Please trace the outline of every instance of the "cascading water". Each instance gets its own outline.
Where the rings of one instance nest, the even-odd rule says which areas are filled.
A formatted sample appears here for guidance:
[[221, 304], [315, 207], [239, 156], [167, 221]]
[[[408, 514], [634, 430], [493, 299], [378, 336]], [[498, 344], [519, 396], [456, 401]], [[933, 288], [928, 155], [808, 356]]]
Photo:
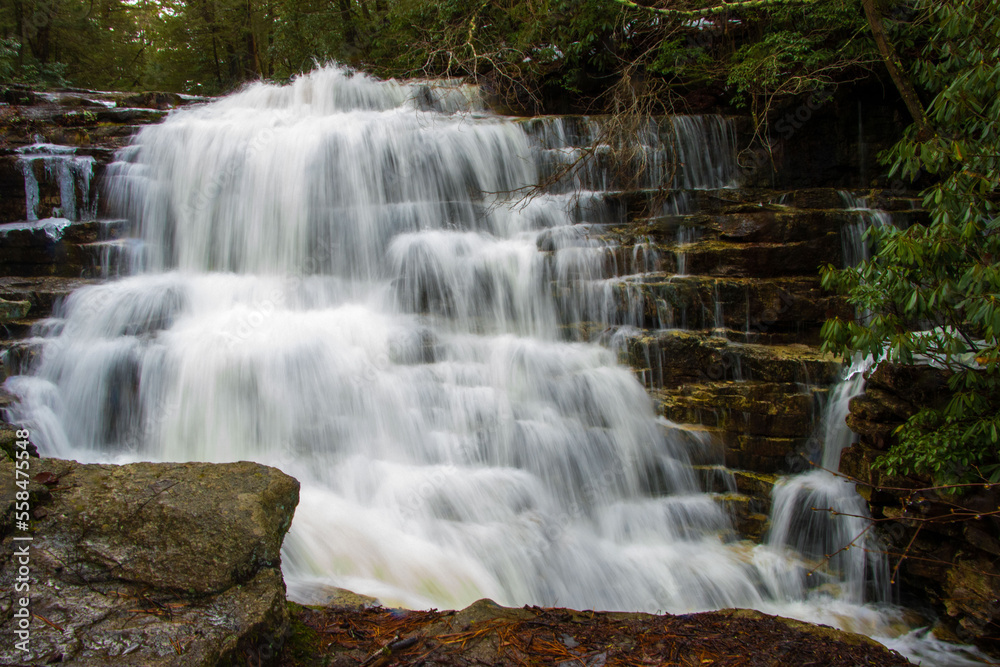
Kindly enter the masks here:
[[33, 221], [38, 219], [41, 196], [38, 170], [35, 165], [41, 165], [41, 175], [44, 180], [54, 182], [59, 190], [60, 206], [52, 212], [55, 218], [74, 220], [92, 218], [96, 212], [97, 200], [96, 193], [91, 192], [95, 159], [87, 155], [76, 155], [75, 148], [39, 143], [19, 149], [19, 165], [24, 176], [26, 211], [26, 220]]
[[[847, 599], [860, 602], [869, 597], [882, 602], [889, 599], [887, 566], [876, 539], [870, 533], [867, 506], [849, 481], [834, 474], [839, 470], [841, 452], [853, 442], [853, 434], [845, 423], [850, 399], [864, 391], [864, 374], [871, 364], [870, 359], [858, 359], [846, 372], [843, 380], [832, 388], [816, 435], [821, 445], [819, 460], [811, 461], [818, 469], [781, 480], [774, 488], [771, 527], [767, 542], [776, 548], [791, 547], [798, 553], [822, 562], [825, 568], [833, 572]], [[840, 232], [844, 266], [852, 266], [871, 257], [866, 231], [875, 224], [888, 225], [892, 220], [885, 212], [868, 209], [864, 202], [843, 191], [840, 196], [847, 208], [859, 212], [858, 221], [845, 226]]]
[[846, 209], [858, 213], [858, 221], [845, 225], [841, 230], [841, 247], [845, 266], [853, 266], [871, 258], [871, 245], [867, 239], [868, 230], [874, 227], [885, 227], [893, 224], [891, 216], [888, 212], [878, 209], [870, 208], [865, 198], [854, 196], [851, 192], [841, 191], [840, 196]]
[[775, 487], [771, 526], [768, 543], [778, 548], [791, 547], [797, 552], [822, 564], [823, 569], [832, 573], [845, 598], [858, 603], [868, 599], [886, 602], [889, 598], [887, 565], [877, 542], [869, 532], [870, 525], [866, 503], [848, 480], [832, 474], [838, 470], [842, 451], [852, 443], [853, 434], [845, 423], [850, 399], [864, 391], [864, 373], [870, 365], [867, 361], [860, 360], [848, 369], [845, 379], [832, 389], [820, 425], [821, 459], [814, 462], [821, 468], [794, 477], [782, 479]]
[[[277, 466], [302, 481], [301, 501], [284, 548], [283, 568], [292, 598], [318, 600], [327, 586], [340, 586], [409, 607], [458, 607], [486, 595], [506, 604], [563, 605], [582, 608], [680, 612], [725, 607], [751, 607], [880, 635], [889, 633], [898, 616], [805, 576], [814, 565], [785, 548], [734, 541], [728, 516], [713, 496], [702, 492], [688, 460], [701, 441], [657, 418], [642, 386], [604, 346], [565, 340], [565, 318], [589, 315], [595, 304], [562, 294], [580, 283], [652, 269], [660, 259], [650, 251], [619, 257], [598, 232], [615, 217], [599, 192], [557, 186], [524, 202], [518, 195], [538, 182], [551, 150], [574, 148], [567, 128], [549, 128], [541, 139], [531, 125], [480, 112], [472, 90], [455, 85], [382, 83], [329, 66], [283, 87], [260, 84], [213, 104], [177, 111], [162, 124], [144, 129], [111, 170], [113, 203], [136, 223], [141, 237], [140, 275], [76, 291], [38, 333], [42, 351], [30, 372], [5, 383], [20, 399], [14, 418], [31, 423], [43, 454], [94, 461], [252, 459]], [[680, 181], [696, 188], [728, 185], [735, 171], [726, 151], [696, 149], [727, 134], [721, 118], [675, 120], [674, 158]]]
[[[867, 505], [848, 479], [838, 475], [842, 451], [853, 444], [854, 434], [846, 425], [850, 400], [865, 390], [865, 374], [873, 365], [873, 359], [857, 357], [844, 372], [843, 379], [831, 388], [815, 437], [820, 445], [819, 456], [810, 462], [818, 469], [782, 479], [775, 485], [767, 544], [776, 549], [789, 549], [817, 564], [809, 576], [822, 586], [836, 588], [838, 599], [858, 603], [868, 600], [884, 604], [891, 600], [889, 565], [881, 544], [873, 532]], [[925, 665], [972, 665], [981, 663], [980, 654], [935, 639], [927, 630], [920, 629], [892, 638], [882, 638], [883, 642]], [[866, 201], [841, 191], [841, 198], [847, 209], [858, 213], [858, 221], [844, 226], [840, 232], [845, 267], [872, 258], [867, 232], [870, 227], [892, 225], [891, 216], [885, 211], [869, 208]]]

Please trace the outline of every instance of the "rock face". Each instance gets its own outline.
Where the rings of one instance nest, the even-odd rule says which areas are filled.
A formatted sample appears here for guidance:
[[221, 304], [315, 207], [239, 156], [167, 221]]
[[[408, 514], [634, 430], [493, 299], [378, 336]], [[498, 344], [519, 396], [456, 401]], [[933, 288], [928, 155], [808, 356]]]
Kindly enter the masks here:
[[50, 218], [45, 220], [0, 225], [0, 276], [35, 277], [54, 276], [71, 278], [116, 275], [126, 267], [125, 248], [120, 239], [124, 236], [125, 222], [120, 220], [102, 221], [69, 221]]
[[860, 435], [860, 442], [843, 452], [841, 470], [865, 483], [857, 487], [867, 499], [893, 566], [901, 560], [898, 577], [904, 594], [930, 602], [942, 616], [945, 628], [958, 640], [974, 643], [994, 655], [1000, 655], [1000, 542], [1000, 517], [996, 513], [1000, 503], [1000, 486], [955, 496], [924, 489], [933, 485], [929, 479], [893, 477], [871, 467], [875, 460], [894, 443], [894, 430], [922, 406], [933, 406], [947, 400], [945, 372], [931, 368], [881, 364], [869, 375], [866, 392], [852, 401], [847, 423]]
[[[844, 298], [822, 289], [818, 273], [821, 264], [841, 265], [858, 252], [855, 241], [872, 218], [849, 193], [822, 186], [823, 175], [818, 173], [807, 188], [793, 190], [747, 187], [689, 192], [687, 211], [660, 213], [666, 207], [652, 192], [622, 192], [616, 201], [628, 221], [603, 233], [621, 248], [610, 261], [621, 278], [603, 293], [610, 312], [626, 314], [611, 323], [634, 326], [617, 340], [621, 359], [634, 369], [655, 400], [659, 413], [672, 422], [711, 439], [716, 444], [695, 464], [706, 467], [712, 478], [730, 477], [720, 501], [732, 512], [740, 536], [756, 540], [767, 528], [772, 475], [803, 472], [820, 457], [822, 444], [814, 437], [828, 388], [840, 378], [841, 361], [819, 350], [821, 325], [829, 318], [853, 319], [853, 308]], [[877, 206], [890, 210], [900, 225], [918, 224], [927, 218], [912, 199], [886, 190], [878, 195]], [[748, 173], [750, 183], [763, 184], [767, 180]], [[591, 329], [600, 331], [607, 323], [594, 322]], [[645, 257], [638, 267], [628, 258]], [[754, 474], [755, 484], [739, 483]], [[779, 185], [785, 178], [772, 173]]]
[[[30, 533], [15, 523], [15, 466], [10, 460], [0, 463], [2, 498], [0, 598], [2, 633], [14, 637], [19, 595], [30, 595], [30, 652], [17, 651], [10, 641], [0, 646], [0, 663], [20, 665], [70, 661], [80, 665], [214, 665], [252, 656], [257, 662], [276, 654], [288, 625], [284, 585], [280, 571], [280, 546], [298, 500], [298, 482], [277, 470], [255, 463], [86, 465], [70, 461], [31, 459], [29, 490], [32, 513]], [[29, 545], [30, 592], [14, 592], [24, 545]]]

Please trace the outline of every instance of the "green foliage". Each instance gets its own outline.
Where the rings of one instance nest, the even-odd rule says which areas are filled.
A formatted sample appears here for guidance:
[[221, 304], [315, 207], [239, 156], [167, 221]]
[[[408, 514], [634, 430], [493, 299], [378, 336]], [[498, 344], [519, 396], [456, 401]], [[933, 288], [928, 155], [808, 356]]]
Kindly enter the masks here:
[[129, 89], [159, 89], [208, 94], [224, 93], [254, 79], [285, 80], [331, 59], [358, 66], [384, 76], [472, 76], [520, 111], [538, 107], [542, 90], [574, 96], [577, 107], [593, 101], [621, 81], [650, 83], [631, 93], [661, 98], [659, 107], [668, 109], [675, 93], [697, 86], [730, 87], [740, 99], [792, 94], [819, 80], [827, 84], [857, 65], [858, 53], [872, 50], [865, 40], [855, 40], [859, 13], [854, 0], [762, 0], [723, 6], [673, 4], [666, 10], [612, 0], [183, 0], [15, 0], [0, 6], [0, 78], [43, 86], [64, 85]]
[[834, 87], [838, 82], [866, 76], [869, 68], [876, 60], [873, 48], [867, 37], [863, 16], [857, 3], [838, 0], [822, 0], [810, 4], [807, 11], [795, 6], [779, 5], [768, 11], [757, 10], [754, 15], [757, 38], [747, 42], [733, 53], [728, 67], [727, 82], [734, 90], [734, 100], [737, 105], [759, 107], [763, 101], [764, 110], [757, 113], [766, 113], [771, 98], [798, 95]]
[[974, 479], [987, 467], [997, 464], [1000, 423], [1000, 239], [1000, 218], [996, 215], [1000, 192], [1000, 21], [998, 0], [933, 2], [920, 0], [917, 9], [931, 31], [912, 69], [914, 80], [932, 99], [926, 111], [934, 136], [919, 136], [914, 126], [884, 158], [894, 175], [909, 179], [930, 178], [933, 183], [923, 191], [923, 202], [930, 215], [930, 224], [901, 228], [872, 229], [871, 240], [878, 249], [872, 260], [842, 272], [827, 268], [823, 284], [843, 290], [860, 311], [872, 313], [869, 319], [856, 322], [829, 321], [824, 329], [825, 347], [846, 354], [857, 352], [904, 363], [928, 361], [950, 370], [950, 400], [940, 409], [927, 408], [909, 420], [899, 432], [898, 443], [879, 464], [892, 473], [929, 473], [945, 483]]
[[0, 78], [6, 82], [20, 83], [38, 87], [78, 86], [108, 88], [128, 88], [138, 85], [149, 43], [145, 26], [156, 8], [147, 0], [18, 0], [0, 5]]
[[20, 45], [17, 40], [0, 37], [0, 83], [9, 83], [13, 82], [18, 71], [18, 65], [17, 58]]

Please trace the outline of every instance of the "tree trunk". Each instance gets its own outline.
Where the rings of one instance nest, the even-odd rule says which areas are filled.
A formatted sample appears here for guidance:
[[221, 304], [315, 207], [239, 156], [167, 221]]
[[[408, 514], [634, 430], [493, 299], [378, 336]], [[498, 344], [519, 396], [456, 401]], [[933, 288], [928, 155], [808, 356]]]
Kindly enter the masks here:
[[920, 138], [926, 139], [933, 135], [933, 131], [928, 122], [923, 107], [912, 83], [903, 70], [898, 56], [884, 31], [880, 14], [875, 5], [875, 0], [861, 0], [870, 27], [877, 46], [892, 79], [917, 126]]
[[339, 10], [341, 17], [345, 46], [352, 52], [357, 49], [357, 35], [350, 6], [350, 0], [338, 0]]
[[248, 61], [252, 63], [253, 69], [251, 74], [255, 74], [259, 79], [263, 74], [254, 27], [251, 0], [246, 0], [247, 39]]
[[18, 29], [18, 33], [20, 37], [18, 52], [18, 68], [23, 67], [25, 50], [27, 47], [27, 26], [24, 15], [24, 9], [22, 0], [14, 0], [13, 4], [14, 8], [15, 21]]

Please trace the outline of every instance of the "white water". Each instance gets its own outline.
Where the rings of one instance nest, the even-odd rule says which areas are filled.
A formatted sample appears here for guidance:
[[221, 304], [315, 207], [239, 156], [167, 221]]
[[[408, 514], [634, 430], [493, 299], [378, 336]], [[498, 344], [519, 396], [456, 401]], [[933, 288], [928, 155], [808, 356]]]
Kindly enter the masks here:
[[[39, 332], [42, 354], [30, 373], [6, 382], [22, 398], [14, 418], [31, 422], [43, 454], [91, 461], [252, 459], [277, 466], [302, 481], [301, 501], [284, 547], [283, 570], [293, 599], [320, 599], [326, 586], [340, 586], [410, 607], [461, 607], [485, 595], [505, 604], [562, 605], [579, 608], [682, 612], [727, 607], [749, 607], [891, 637], [904, 629], [895, 610], [866, 604], [829, 568], [810, 578], [814, 563], [786, 548], [733, 541], [730, 520], [712, 495], [701, 492], [688, 460], [704, 442], [656, 418], [646, 392], [609, 349], [566, 341], [559, 313], [576, 303], [580, 317], [594, 302], [560, 293], [620, 273], [649, 272], [659, 258], [643, 249], [609, 268], [607, 243], [589, 241], [583, 229], [612, 221], [598, 194], [558, 187], [525, 203], [510, 192], [536, 183], [549, 146], [516, 122], [477, 111], [472, 92], [456, 86], [380, 83], [328, 67], [283, 88], [259, 84], [212, 105], [175, 112], [164, 124], [144, 129], [113, 171], [113, 200], [139, 225], [144, 274], [77, 291]], [[703, 187], [728, 185], [732, 172], [726, 152], [692, 149], [718, 137], [721, 119], [675, 122], [685, 152], [679, 181]]]
[[24, 176], [26, 209], [25, 216], [28, 221], [38, 220], [41, 194], [36, 165], [41, 163], [43, 180], [53, 182], [58, 188], [60, 196], [60, 205], [51, 212], [53, 217], [74, 220], [93, 218], [96, 212], [97, 196], [92, 190], [94, 158], [86, 155], [75, 155], [75, 148], [50, 144], [38, 143], [19, 149], [19, 165]]
[[774, 489], [771, 527], [767, 543], [775, 547], [792, 547], [796, 552], [820, 562], [823, 570], [834, 573], [836, 584], [841, 590], [841, 597], [856, 602], [872, 599], [883, 602], [890, 600], [887, 562], [874, 535], [870, 533], [867, 505], [848, 480], [832, 474], [839, 470], [841, 452], [852, 443], [853, 434], [845, 423], [850, 399], [864, 391], [864, 373], [870, 365], [866, 362], [858, 362], [848, 369], [844, 380], [832, 389], [820, 425], [820, 436], [823, 447], [821, 460], [815, 462], [819, 469], [795, 476], [781, 479]]
[[871, 260], [871, 245], [868, 239], [868, 230], [874, 227], [883, 227], [892, 225], [891, 215], [885, 211], [869, 208], [864, 198], [858, 198], [847, 192], [842, 192], [841, 196], [846, 206], [849, 210], [858, 212], [859, 216], [857, 221], [845, 226], [841, 231], [841, 240], [842, 252], [845, 266], [854, 266], [863, 261]]

